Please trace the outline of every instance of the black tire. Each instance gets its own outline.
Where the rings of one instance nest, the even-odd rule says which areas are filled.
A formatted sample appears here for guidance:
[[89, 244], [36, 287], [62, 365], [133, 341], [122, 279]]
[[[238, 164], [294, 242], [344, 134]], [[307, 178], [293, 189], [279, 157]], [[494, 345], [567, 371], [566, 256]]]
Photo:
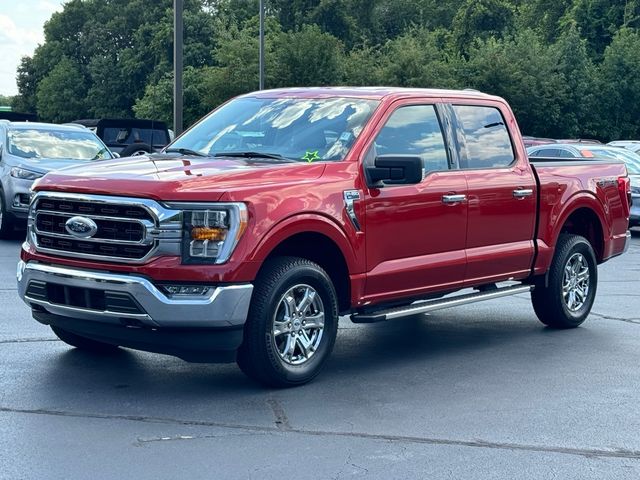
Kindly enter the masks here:
[[11, 214], [6, 211], [4, 191], [0, 189], [0, 239], [6, 239], [11, 238], [14, 233], [14, 225], [15, 221]]
[[[269, 261], [262, 269], [256, 280], [247, 322], [244, 329], [244, 340], [238, 352], [237, 362], [242, 371], [251, 378], [263, 384], [274, 387], [290, 387], [305, 384], [318, 375], [332, 350], [336, 339], [338, 323], [338, 304], [335, 289], [327, 273], [318, 265], [308, 260], [295, 257], [280, 257]], [[313, 325], [318, 325], [323, 314], [322, 328]], [[293, 308], [293, 313], [287, 314]]]
[[132, 156], [143, 155], [153, 152], [151, 146], [145, 143], [134, 143], [125, 147], [120, 153], [120, 157], [128, 157]]
[[[564, 234], [559, 237], [553, 259], [548, 276], [548, 282], [546, 287], [543, 279], [537, 284], [531, 295], [533, 305], [536, 315], [542, 323], [554, 328], [575, 328], [584, 322], [591, 310], [595, 298], [597, 287], [597, 261], [591, 245], [584, 237], [578, 235]], [[588, 275], [585, 281], [585, 271]]]
[[110, 353], [117, 350], [119, 346], [93, 340], [54, 326], [50, 327], [58, 338], [67, 344], [81, 350], [97, 353]]

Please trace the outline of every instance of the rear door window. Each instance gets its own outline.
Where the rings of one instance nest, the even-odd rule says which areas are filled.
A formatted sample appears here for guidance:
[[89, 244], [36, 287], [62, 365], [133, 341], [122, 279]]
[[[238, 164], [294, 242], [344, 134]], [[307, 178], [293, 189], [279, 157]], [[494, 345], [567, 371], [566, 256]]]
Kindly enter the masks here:
[[504, 118], [499, 110], [495, 107], [468, 105], [452, 105], [458, 125], [457, 132], [458, 141], [461, 153], [461, 167], [468, 169], [481, 169], [507, 167], [515, 160], [514, 151]]

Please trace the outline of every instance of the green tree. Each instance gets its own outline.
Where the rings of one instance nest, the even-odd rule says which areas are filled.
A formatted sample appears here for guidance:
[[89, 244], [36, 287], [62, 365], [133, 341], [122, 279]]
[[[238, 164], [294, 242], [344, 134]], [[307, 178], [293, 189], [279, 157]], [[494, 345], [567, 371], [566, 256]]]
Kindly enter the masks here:
[[581, 33], [584, 39], [585, 38], [592, 53], [599, 57], [610, 43], [618, 30], [623, 27], [628, 28], [640, 28], [640, 0], [574, 0], [573, 5], [562, 19], [562, 24], [575, 24]]
[[397, 38], [390, 41], [384, 46], [380, 70], [382, 83], [395, 86], [431, 88], [453, 88], [461, 86], [459, 79], [460, 58], [454, 53], [446, 52], [445, 47], [445, 32], [441, 31], [432, 32], [422, 28], [414, 28]]
[[598, 115], [600, 125], [599, 132], [600, 136], [608, 140], [635, 138], [640, 138], [640, 77], [638, 73], [640, 69], [640, 34], [634, 30], [624, 28], [617, 33], [612, 42], [605, 50], [603, 61], [598, 73], [598, 103], [600, 107]]
[[524, 30], [513, 38], [501, 39], [492, 38], [480, 42], [470, 50], [469, 59], [464, 66], [464, 85], [508, 99], [518, 119], [522, 133], [531, 135], [559, 137], [563, 134], [564, 122], [561, 105], [567, 94], [567, 88], [563, 77], [557, 70], [557, 65], [548, 46], [544, 45], [532, 30]]
[[477, 39], [484, 40], [491, 38], [500, 38], [513, 31], [515, 9], [511, 3], [505, 0], [466, 0], [461, 6], [453, 20], [453, 41], [458, 51], [463, 55], [467, 55], [470, 48]]
[[276, 39], [274, 47], [273, 59], [279, 70], [278, 77], [273, 79], [273, 86], [304, 86], [339, 84], [342, 78], [343, 54], [343, 43], [332, 35], [321, 31], [317, 25], [305, 25], [299, 31], [282, 33]]
[[36, 93], [36, 106], [41, 120], [59, 123], [68, 122], [83, 116], [85, 109], [84, 99], [86, 94], [86, 87], [82, 79], [80, 68], [74, 61], [67, 57], [63, 57], [53, 69], [38, 85]]

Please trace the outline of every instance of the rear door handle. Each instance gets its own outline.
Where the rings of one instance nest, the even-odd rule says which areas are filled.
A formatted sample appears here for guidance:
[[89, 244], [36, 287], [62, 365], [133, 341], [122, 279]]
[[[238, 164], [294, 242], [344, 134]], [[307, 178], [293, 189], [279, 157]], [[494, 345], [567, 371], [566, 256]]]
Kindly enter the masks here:
[[446, 204], [451, 204], [463, 202], [466, 200], [466, 195], [462, 194], [452, 194], [448, 195], [443, 195], [442, 198], [442, 202]]
[[534, 193], [532, 189], [517, 189], [513, 191], [513, 197], [518, 199], [522, 199], [530, 196]]

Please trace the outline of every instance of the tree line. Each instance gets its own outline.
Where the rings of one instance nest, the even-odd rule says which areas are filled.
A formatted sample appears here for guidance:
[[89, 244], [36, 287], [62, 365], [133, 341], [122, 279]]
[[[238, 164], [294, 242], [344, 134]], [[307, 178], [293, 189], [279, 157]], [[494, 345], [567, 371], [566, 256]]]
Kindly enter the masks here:
[[[381, 85], [434, 88], [473, 88], [504, 97], [511, 103], [524, 134], [561, 138], [592, 137], [601, 139], [640, 138], [640, 0], [266, 0], [266, 87], [337, 85]], [[153, 118], [172, 122], [172, 80], [173, 22], [172, 0], [71, 0], [44, 25], [45, 40], [30, 57], [23, 57], [17, 73], [19, 95], [13, 98], [13, 109], [35, 112], [45, 121], [62, 122], [84, 117], [126, 117]], [[230, 97], [258, 89], [258, 0], [184, 0], [184, 119], [187, 126]]]

